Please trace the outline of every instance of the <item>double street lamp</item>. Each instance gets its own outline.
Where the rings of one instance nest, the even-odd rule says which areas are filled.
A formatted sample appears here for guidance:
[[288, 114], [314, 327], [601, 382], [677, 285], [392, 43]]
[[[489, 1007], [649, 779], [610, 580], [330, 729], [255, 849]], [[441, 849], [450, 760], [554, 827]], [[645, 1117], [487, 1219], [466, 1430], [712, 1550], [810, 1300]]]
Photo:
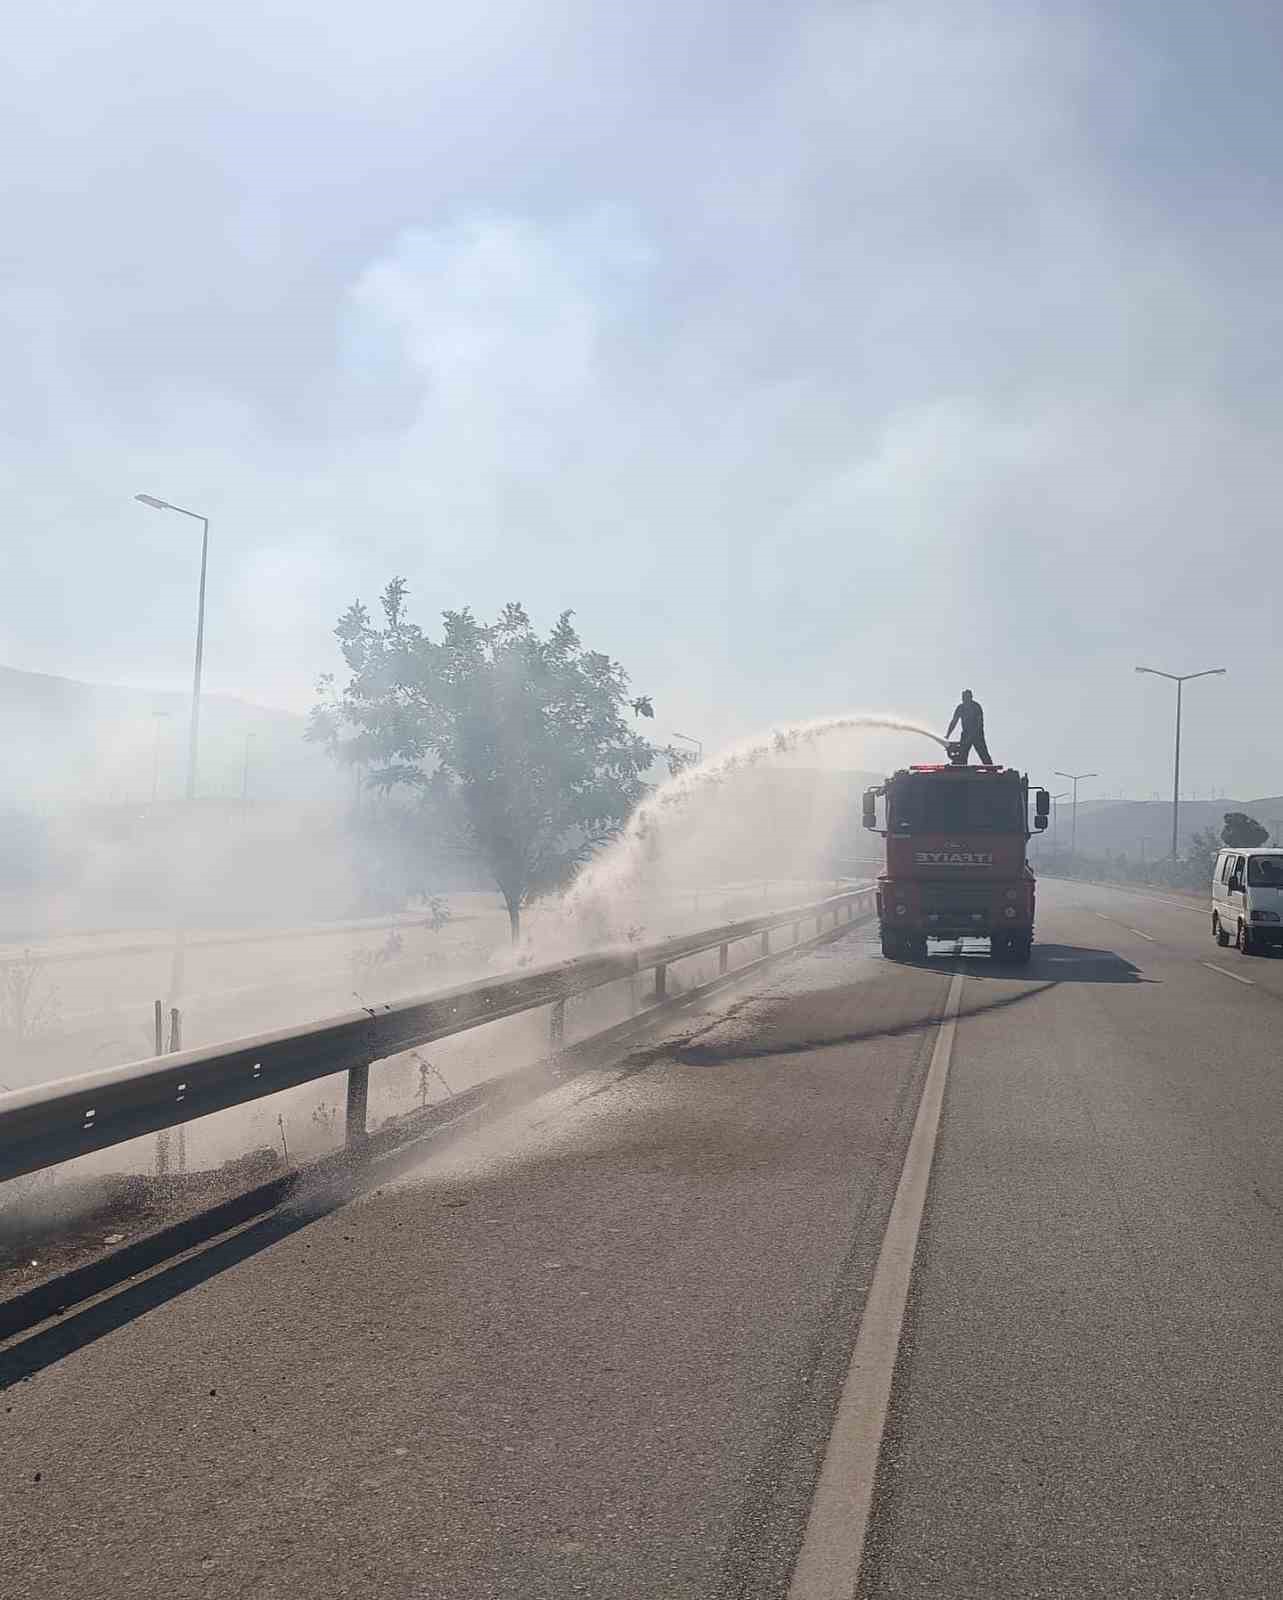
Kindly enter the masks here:
[[207, 517], [146, 494], [137, 494], [134, 499], [154, 509], [171, 511], [202, 522], [203, 529], [197, 627], [186, 792], [188, 801], [195, 799], [196, 787], [200, 692], [202, 667], [209, 523]]
[[1134, 669], [1139, 674], [1155, 675], [1177, 683], [1175, 734], [1175, 744], [1171, 854], [1173, 861], [1178, 857], [1178, 826], [1179, 804], [1181, 721], [1183, 682], [1210, 675], [1224, 675], [1227, 669], [1207, 669], [1201, 672], [1179, 675], [1139, 666]]
[[1072, 799], [1071, 855], [1076, 855], [1076, 824], [1078, 797], [1078, 784], [1080, 780], [1100, 775], [1094, 772], [1090, 772], [1079, 774], [1070, 774], [1057, 769], [1054, 774], [1071, 780], [1073, 784]]

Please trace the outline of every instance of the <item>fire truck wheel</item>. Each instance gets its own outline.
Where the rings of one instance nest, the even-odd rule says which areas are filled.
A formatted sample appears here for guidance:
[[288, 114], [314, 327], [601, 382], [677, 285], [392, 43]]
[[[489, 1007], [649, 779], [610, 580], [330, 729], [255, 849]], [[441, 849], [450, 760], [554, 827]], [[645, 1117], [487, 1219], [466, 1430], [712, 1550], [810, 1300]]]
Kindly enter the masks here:
[[881, 936], [881, 952], [884, 958], [892, 960], [900, 960], [901, 952], [901, 946], [899, 936], [889, 931], [882, 931]]
[[1006, 959], [1015, 965], [1025, 965], [1030, 961], [1032, 950], [1032, 940], [1030, 936], [1012, 935], [1009, 939], [1004, 954]]

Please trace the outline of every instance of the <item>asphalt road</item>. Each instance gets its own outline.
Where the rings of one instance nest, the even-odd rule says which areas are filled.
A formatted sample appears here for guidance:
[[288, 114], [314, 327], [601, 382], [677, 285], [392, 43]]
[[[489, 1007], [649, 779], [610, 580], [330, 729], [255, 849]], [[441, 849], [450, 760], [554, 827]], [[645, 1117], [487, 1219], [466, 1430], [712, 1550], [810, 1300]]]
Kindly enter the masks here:
[[1283, 1250], [1283, 962], [1217, 950], [1197, 909], [1123, 892], [1045, 884], [1035, 962], [1022, 973], [942, 952], [922, 967], [889, 964], [857, 933], [669, 1022], [653, 1041], [337, 1211], [262, 1227], [0, 1351], [0, 1594], [20, 1596], [374, 1596], [395, 1599], [787, 1596], [955, 967], [965, 973], [933, 1171], [902, 1333], [861, 1582], [865, 1596], [1274, 1596], [1283, 1591]]

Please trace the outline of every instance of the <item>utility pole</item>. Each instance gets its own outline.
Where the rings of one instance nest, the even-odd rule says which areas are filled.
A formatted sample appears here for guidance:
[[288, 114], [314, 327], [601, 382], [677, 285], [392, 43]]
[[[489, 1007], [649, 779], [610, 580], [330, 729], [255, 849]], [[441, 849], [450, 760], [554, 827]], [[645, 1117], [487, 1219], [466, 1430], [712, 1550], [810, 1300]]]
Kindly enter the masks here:
[[203, 527], [198, 610], [186, 792], [188, 801], [194, 801], [196, 790], [198, 741], [201, 678], [202, 674], [209, 522], [205, 516], [149, 495], [139, 494], [133, 498], [154, 509], [169, 510], [201, 522]]
[[1227, 669], [1209, 669], [1196, 673], [1178, 675], [1151, 668], [1138, 666], [1134, 670], [1139, 674], [1160, 676], [1176, 683], [1177, 689], [1175, 732], [1175, 743], [1171, 856], [1174, 861], [1178, 858], [1178, 833], [1182, 699], [1183, 683], [1204, 676], [1225, 674]]
[[250, 745], [255, 735], [248, 731], [245, 735], [241, 799], [243, 804], [247, 803], [250, 756]]
[[1078, 784], [1080, 780], [1100, 775], [1094, 772], [1090, 772], [1074, 775], [1057, 769], [1054, 774], [1065, 777], [1073, 782], [1072, 801], [1071, 856], [1076, 856], [1076, 824], [1078, 797]]

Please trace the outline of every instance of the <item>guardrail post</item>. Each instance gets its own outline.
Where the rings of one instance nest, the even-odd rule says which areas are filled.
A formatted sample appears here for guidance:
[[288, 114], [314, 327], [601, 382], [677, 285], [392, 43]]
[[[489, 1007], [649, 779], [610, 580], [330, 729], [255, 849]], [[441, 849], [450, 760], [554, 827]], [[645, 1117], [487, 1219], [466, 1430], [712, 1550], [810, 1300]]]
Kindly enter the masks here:
[[565, 1030], [566, 1000], [563, 998], [553, 1003], [550, 1015], [550, 1041], [554, 1049], [559, 1049], [564, 1042]]
[[[175, 1007], [170, 1008], [170, 1026], [169, 1053], [176, 1053], [182, 1050], [182, 1034], [181, 1011]], [[185, 1124], [180, 1122], [176, 1131], [177, 1138], [176, 1167], [179, 1173], [186, 1173], [187, 1163]]]
[[667, 968], [665, 963], [658, 963], [655, 968], [655, 998], [657, 1003], [664, 1000], [667, 995]]
[[770, 930], [763, 930], [760, 942], [760, 952], [763, 957], [770, 953]]
[[724, 975], [728, 972], [729, 952], [729, 946], [723, 942], [719, 949], [719, 974]]
[[[168, 1129], [164, 1129], [157, 1133], [156, 1156], [156, 1170], [158, 1176], [163, 1177], [168, 1174], [170, 1163], [170, 1138]], [[155, 1056], [164, 1054], [163, 1029], [163, 1002], [157, 998], [154, 1003], [154, 1032]]]
[[369, 1067], [368, 1062], [351, 1067], [348, 1072], [345, 1131], [345, 1148], [350, 1153], [358, 1153], [364, 1146], [367, 1139], [367, 1122]]

